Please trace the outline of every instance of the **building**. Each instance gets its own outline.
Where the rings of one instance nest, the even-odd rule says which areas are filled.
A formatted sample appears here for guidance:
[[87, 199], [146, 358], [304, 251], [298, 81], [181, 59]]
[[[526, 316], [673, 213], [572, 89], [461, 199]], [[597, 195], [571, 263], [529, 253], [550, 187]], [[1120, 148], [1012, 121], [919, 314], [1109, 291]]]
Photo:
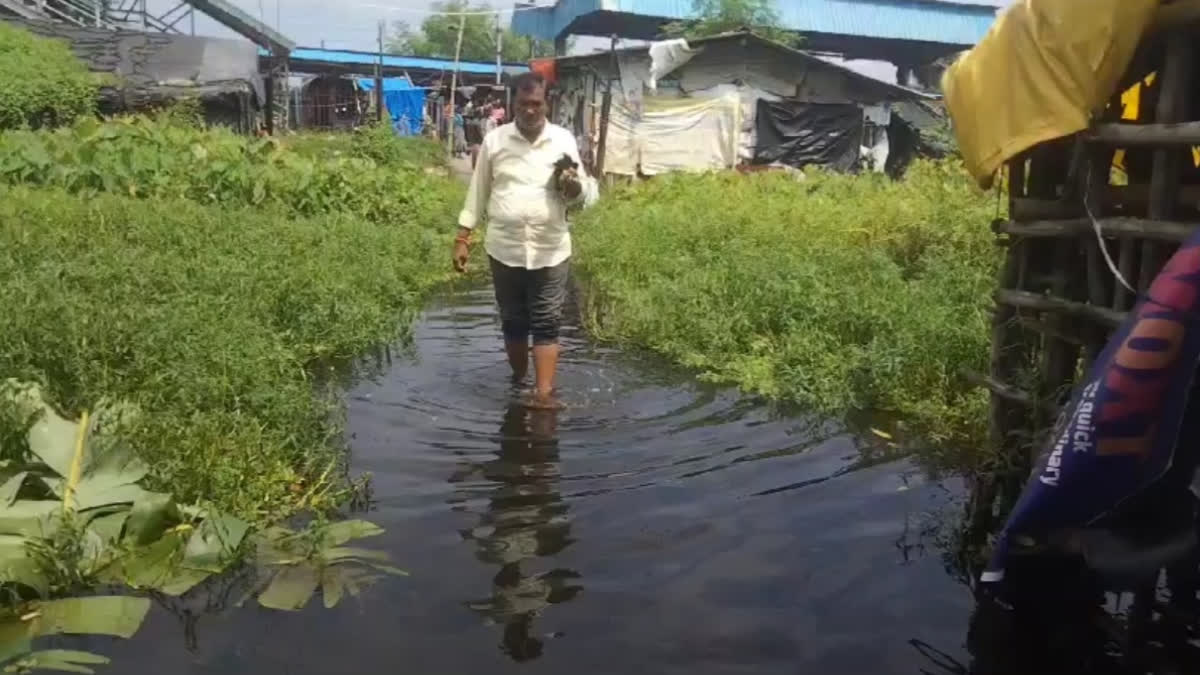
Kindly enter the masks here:
[[[642, 47], [553, 59], [553, 120], [576, 133], [584, 152], [605, 174], [650, 175], [676, 170], [700, 170], [769, 165], [805, 166], [820, 165], [843, 171], [864, 166], [900, 172], [917, 148], [912, 130], [919, 120], [902, 120], [900, 110], [921, 111], [922, 115], [936, 116], [935, 96], [878, 80], [815, 56], [747, 33], [733, 33], [692, 41], [665, 41]], [[612, 91], [607, 125], [603, 124], [605, 91]]]
[[[783, 27], [803, 35], [805, 50], [842, 55], [846, 58], [887, 61], [896, 65], [903, 83], [918, 66], [970, 48], [983, 37], [993, 22], [1001, 0], [777, 0], [777, 9]], [[692, 0], [557, 0], [550, 6], [519, 4], [513, 18], [512, 28], [516, 33], [556, 43], [560, 56], [570, 35], [588, 35], [640, 40], [660, 39], [663, 26], [669, 22], [693, 18]]]
[[21, 26], [38, 35], [66, 41], [76, 56], [94, 73], [110, 76], [100, 91], [98, 107], [102, 114], [144, 111], [162, 107], [180, 100], [191, 99], [199, 102], [204, 120], [249, 134], [257, 128], [257, 116], [265, 100], [264, 84], [259, 74], [256, 47], [248, 42], [119, 28], [86, 27], [64, 21], [8, 17], [1, 19]]

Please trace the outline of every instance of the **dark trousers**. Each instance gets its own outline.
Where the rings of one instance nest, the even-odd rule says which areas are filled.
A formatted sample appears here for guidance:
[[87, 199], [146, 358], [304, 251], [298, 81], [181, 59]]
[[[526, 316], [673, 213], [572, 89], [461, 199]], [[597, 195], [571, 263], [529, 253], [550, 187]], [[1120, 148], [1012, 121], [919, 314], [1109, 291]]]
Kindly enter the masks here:
[[555, 344], [558, 339], [563, 310], [567, 294], [567, 283], [569, 275], [569, 259], [555, 266], [530, 270], [525, 268], [507, 266], [489, 256], [496, 298], [500, 311], [503, 335], [506, 341], [513, 342], [527, 341], [532, 334], [534, 345]]

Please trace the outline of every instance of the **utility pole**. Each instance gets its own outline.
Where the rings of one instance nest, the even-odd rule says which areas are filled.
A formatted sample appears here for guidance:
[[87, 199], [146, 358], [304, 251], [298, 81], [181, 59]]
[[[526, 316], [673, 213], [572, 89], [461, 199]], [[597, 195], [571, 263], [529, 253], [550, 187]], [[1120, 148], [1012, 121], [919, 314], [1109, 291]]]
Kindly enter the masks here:
[[382, 122], [384, 105], [384, 98], [382, 72], [383, 60], [383, 44], [385, 25], [384, 19], [378, 22], [378, 57], [376, 65], [375, 81], [376, 97], [376, 122]]
[[496, 64], [495, 83], [499, 86], [501, 83], [502, 46], [503, 34], [500, 23], [500, 14], [497, 10], [495, 17]]
[[454, 132], [454, 106], [462, 43], [467, 15], [464, 11], [460, 16], [456, 45], [454, 67], [449, 95], [450, 111], [450, 117], [448, 127], [449, 131], [447, 141], [447, 152], [449, 156], [453, 156]]

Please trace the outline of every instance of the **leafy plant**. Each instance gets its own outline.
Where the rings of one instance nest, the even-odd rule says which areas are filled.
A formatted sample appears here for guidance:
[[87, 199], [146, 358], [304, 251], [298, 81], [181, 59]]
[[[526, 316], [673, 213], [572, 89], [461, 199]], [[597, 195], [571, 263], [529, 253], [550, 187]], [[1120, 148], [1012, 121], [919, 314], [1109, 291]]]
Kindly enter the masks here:
[[770, 398], [788, 400], [837, 417], [856, 410], [887, 411], [904, 421], [903, 437], [935, 464], [959, 466], [981, 461], [986, 443], [986, 395], [960, 380], [961, 369], [987, 370], [991, 293], [1000, 256], [986, 223], [995, 215], [996, 199], [973, 188], [958, 163], [917, 161], [900, 182], [877, 175], [850, 176], [809, 170], [803, 182], [781, 173], [668, 175], [608, 195], [605, 207], [585, 211], [574, 229], [578, 246], [577, 265], [589, 284], [589, 325], [597, 336], [643, 345], [702, 372], [711, 380], [734, 383]]
[[371, 124], [349, 132], [325, 133], [304, 133], [286, 138], [283, 143], [286, 148], [300, 155], [314, 159], [333, 159], [341, 157], [373, 160], [381, 168], [421, 169], [443, 166], [446, 162], [446, 155], [444, 146], [430, 138], [419, 136], [399, 136], [387, 124]]
[[[228, 206], [252, 206], [293, 215], [351, 214], [384, 225], [426, 217], [417, 224], [432, 226], [434, 214], [443, 228], [446, 204], [459, 200], [463, 188], [445, 175], [427, 173], [417, 164], [431, 154], [428, 141], [403, 141], [384, 129], [348, 136], [351, 153], [296, 153], [275, 139], [247, 138], [223, 129], [202, 129], [139, 116], [104, 122], [89, 120], [52, 132], [11, 131], [0, 135], [0, 182], [56, 187], [87, 197], [106, 192], [141, 198], [166, 199], [184, 198], [201, 203]], [[382, 168], [376, 158], [391, 163]], [[382, 142], [383, 132], [393, 136]]]
[[[424, 196], [392, 212], [383, 225], [347, 213], [305, 218], [234, 208], [214, 208], [179, 199], [141, 199], [102, 194], [90, 199], [54, 190], [0, 187], [0, 374], [43, 384], [47, 396], [65, 411], [79, 411], [106, 397], [127, 401], [141, 411], [126, 434], [132, 448], [148, 467], [147, 490], [169, 491], [185, 503], [204, 500], [217, 509], [251, 522], [272, 522], [301, 510], [330, 511], [349, 493], [337, 415], [341, 400], [323, 385], [332, 366], [403, 335], [430, 288], [447, 277], [447, 203]], [[0, 430], [5, 458], [23, 453], [24, 427], [0, 406]]]
[[780, 18], [772, 0], [692, 0], [692, 18], [668, 23], [662, 31], [665, 36], [693, 39], [739, 31], [751, 31], [763, 37], [788, 46], [797, 47], [802, 41], [801, 36], [782, 27]]
[[[8, 465], [8, 478], [0, 490], [0, 586], [10, 590], [7, 611], [0, 615], [0, 664], [9, 661], [8, 672], [25, 672], [39, 668], [91, 672], [90, 666], [108, 661], [94, 654], [57, 650], [31, 651], [34, 639], [62, 633], [131, 637], [149, 609], [147, 599], [117, 596], [52, 599], [57, 596], [84, 592], [97, 582], [182, 595], [210, 577], [225, 572], [254, 550], [270, 581], [258, 600], [265, 608], [301, 609], [319, 585], [324, 588], [325, 605], [332, 608], [346, 591], [356, 595], [377, 576], [371, 570], [393, 574], [405, 573], [387, 564], [387, 553], [343, 546], [351, 540], [379, 534], [383, 530], [365, 521], [320, 522], [299, 532], [276, 526], [254, 534], [249, 523], [197, 506], [177, 506], [169, 494], [148, 492], [137, 484], [148, 471], [120, 442], [114, 433], [127, 422], [128, 408], [104, 405], [95, 416], [85, 412], [77, 423], [62, 418], [44, 401], [38, 387], [7, 380], [0, 395], [30, 421], [28, 436], [29, 457], [18, 466]], [[254, 540], [252, 547], [241, 547], [248, 537]]]
[[93, 115], [99, 87], [98, 81], [76, 57], [65, 42], [36, 36], [24, 28], [0, 21], [0, 130], [25, 126], [41, 127], [68, 124], [77, 119]]
[[308, 531], [297, 532], [281, 527], [269, 528], [259, 537], [257, 561], [272, 570], [269, 583], [258, 599], [260, 604], [269, 608], [288, 610], [302, 609], [318, 588], [322, 588], [324, 606], [329, 609], [337, 605], [347, 591], [356, 597], [365, 586], [379, 578], [378, 572], [407, 576], [406, 572], [387, 564], [388, 556], [383, 552], [343, 546], [351, 540], [382, 534], [382, 529], [366, 521], [349, 520], [315, 527]]

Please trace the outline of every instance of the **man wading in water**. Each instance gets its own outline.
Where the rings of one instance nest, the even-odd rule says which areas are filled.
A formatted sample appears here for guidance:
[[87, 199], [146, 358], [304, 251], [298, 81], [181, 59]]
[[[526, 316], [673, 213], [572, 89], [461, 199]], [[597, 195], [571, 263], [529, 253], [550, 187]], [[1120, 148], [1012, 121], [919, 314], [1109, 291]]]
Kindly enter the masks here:
[[[546, 81], [539, 75], [528, 72], [515, 78], [514, 122], [497, 127], [486, 136], [479, 150], [453, 250], [453, 264], [460, 273], [466, 270], [473, 231], [487, 213], [488, 225], [485, 246], [489, 259], [508, 358], [516, 383], [524, 382], [528, 371], [529, 341], [532, 335], [535, 382], [534, 407], [558, 407], [552, 396], [559, 353], [558, 334], [565, 300], [572, 247], [566, 216], [568, 206], [592, 203], [598, 194], [594, 179], [578, 171], [580, 160], [576, 141], [568, 130], [547, 122]], [[564, 156], [575, 166], [565, 167]]]

